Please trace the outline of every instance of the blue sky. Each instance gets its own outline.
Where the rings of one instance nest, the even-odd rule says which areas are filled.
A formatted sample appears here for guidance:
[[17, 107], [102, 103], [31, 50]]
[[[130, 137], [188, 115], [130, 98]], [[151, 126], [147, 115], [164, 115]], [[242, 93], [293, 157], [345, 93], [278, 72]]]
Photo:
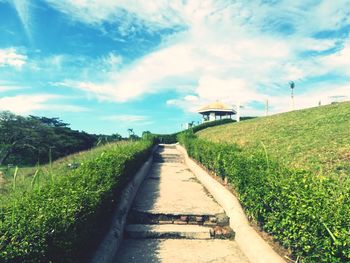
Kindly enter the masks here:
[[295, 108], [303, 108], [330, 103], [336, 95], [346, 99], [350, 99], [350, 6], [347, 0], [261, 0], [153, 1], [109, 0], [0, 0], [0, 110], [9, 110], [17, 114], [59, 117], [76, 129], [105, 134], [118, 133], [126, 136], [128, 128], [132, 128], [138, 133], [147, 130], [158, 133], [167, 133], [179, 130], [182, 123], [201, 120], [195, 110], [212, 101], [219, 100], [229, 105], [242, 104], [242, 115], [264, 115], [264, 101], [269, 100], [270, 113], [286, 112], [291, 109], [289, 81], [296, 81]]

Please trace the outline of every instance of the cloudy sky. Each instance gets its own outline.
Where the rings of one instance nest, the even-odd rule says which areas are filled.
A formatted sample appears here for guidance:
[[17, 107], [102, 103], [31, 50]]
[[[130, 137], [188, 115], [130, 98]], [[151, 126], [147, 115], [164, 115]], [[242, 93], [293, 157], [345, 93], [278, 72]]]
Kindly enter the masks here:
[[18, 114], [58, 117], [71, 124], [72, 128], [95, 133], [111, 134], [116, 132], [126, 135], [128, 128], [132, 128], [139, 133], [146, 130], [166, 133], [179, 130], [181, 123], [199, 119], [196, 109], [209, 102], [219, 100], [231, 105], [242, 104], [242, 115], [264, 115], [264, 103], [268, 98], [271, 114], [291, 110], [289, 81], [295, 81], [295, 103], [297, 108], [310, 107], [331, 102], [337, 96], [350, 96], [350, 0], [193, 0], [161, 1], [127, 0], [0, 0], [0, 110], [8, 110]]

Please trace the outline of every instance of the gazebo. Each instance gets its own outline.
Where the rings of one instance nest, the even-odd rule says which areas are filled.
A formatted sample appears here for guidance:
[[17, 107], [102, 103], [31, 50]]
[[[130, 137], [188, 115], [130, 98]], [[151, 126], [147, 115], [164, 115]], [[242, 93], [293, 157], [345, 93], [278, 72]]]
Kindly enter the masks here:
[[236, 112], [233, 108], [226, 105], [217, 101], [216, 102], [209, 104], [198, 110], [198, 114], [199, 113], [203, 116], [202, 122], [215, 121], [215, 120], [226, 119], [232, 119], [233, 115], [237, 114], [236, 113]]

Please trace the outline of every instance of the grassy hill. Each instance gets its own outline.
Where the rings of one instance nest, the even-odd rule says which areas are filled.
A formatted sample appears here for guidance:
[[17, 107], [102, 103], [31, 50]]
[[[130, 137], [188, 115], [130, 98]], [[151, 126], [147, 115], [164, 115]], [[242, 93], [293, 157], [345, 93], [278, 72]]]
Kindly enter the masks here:
[[345, 102], [337, 104], [302, 110], [249, 120], [242, 122], [223, 125], [206, 129], [198, 132], [197, 134], [200, 138], [216, 142], [220, 142], [235, 143], [247, 149], [252, 149], [265, 146], [270, 157], [289, 166], [310, 170], [316, 173], [329, 174], [346, 175], [350, 175], [350, 102]]
[[298, 262], [350, 262], [350, 220], [350, 102], [338, 104], [253, 119], [242, 122], [213, 127], [197, 132], [195, 137], [191, 132], [179, 134], [179, 141], [187, 150], [190, 156], [209, 170], [228, 181], [233, 188], [248, 217], [283, 246], [291, 252], [291, 258]]

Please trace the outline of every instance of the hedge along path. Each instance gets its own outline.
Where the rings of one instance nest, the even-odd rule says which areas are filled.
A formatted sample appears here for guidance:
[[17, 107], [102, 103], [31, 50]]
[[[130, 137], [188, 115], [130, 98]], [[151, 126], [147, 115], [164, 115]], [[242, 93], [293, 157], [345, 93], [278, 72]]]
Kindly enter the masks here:
[[153, 143], [149, 141], [138, 141], [113, 144], [84, 153], [84, 155], [92, 155], [79, 168], [69, 171], [55, 174], [55, 180], [34, 184], [24, 191], [15, 191], [8, 195], [8, 202], [0, 204], [0, 262], [86, 262], [96, 247], [103, 233], [106, 222], [111, 215], [114, 204], [118, 202], [120, 192], [149, 157]]
[[244, 263], [249, 261], [239, 248], [234, 240], [234, 232], [228, 227], [229, 219], [223, 209], [197, 180], [195, 176], [184, 162], [183, 155], [172, 145], [162, 145], [154, 155], [154, 161], [150, 172], [141, 186], [130, 211], [125, 229], [125, 237], [113, 262], [237, 262]]
[[224, 209], [227, 214], [230, 218], [230, 227], [236, 231], [235, 239], [241, 249], [246, 255], [251, 262], [260, 263], [270, 262], [275, 263], [283, 263], [285, 262], [269, 245], [254, 229], [250, 224], [248, 218], [247, 218], [239, 201], [232, 193], [213, 178], [201, 167], [189, 157], [185, 149], [181, 146], [177, 144], [177, 149], [184, 154], [186, 163], [195, 174], [201, 183], [209, 190]]
[[190, 157], [217, 174], [228, 179], [229, 183], [233, 186], [242, 205], [249, 218], [259, 223], [264, 230], [272, 235], [283, 246], [290, 249], [298, 262], [349, 262], [350, 256], [350, 237], [349, 233], [350, 225], [349, 217], [350, 213], [350, 178], [316, 177], [309, 171], [286, 168], [274, 161], [269, 159], [265, 151], [257, 149], [252, 152], [239, 148], [235, 145], [213, 143], [196, 138], [193, 134], [187, 133], [179, 138], [181, 143], [186, 149]]

